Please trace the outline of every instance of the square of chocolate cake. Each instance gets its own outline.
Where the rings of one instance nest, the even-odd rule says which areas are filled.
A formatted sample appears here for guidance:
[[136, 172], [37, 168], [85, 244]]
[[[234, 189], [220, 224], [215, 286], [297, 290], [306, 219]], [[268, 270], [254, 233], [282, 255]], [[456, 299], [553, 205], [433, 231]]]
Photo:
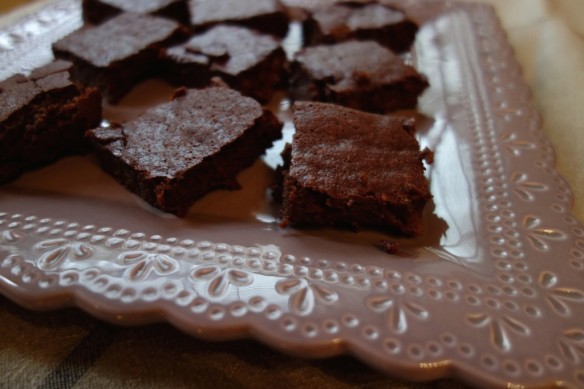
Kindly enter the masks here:
[[333, 4], [317, 7], [309, 12], [309, 16], [303, 21], [303, 33], [305, 45], [311, 45], [327, 43], [334, 43], [353, 39], [360, 40], [373, 40], [397, 53], [402, 53], [408, 51], [414, 42], [418, 29], [418, 25], [408, 17], [403, 11], [375, 1], [366, 2], [344, 1]]
[[138, 118], [123, 124], [113, 124], [88, 131], [87, 136], [94, 147], [95, 153], [103, 169], [134, 193], [140, 196], [153, 206], [169, 213], [184, 216], [192, 203], [210, 191], [217, 189], [239, 189], [236, 174], [252, 165], [281, 134], [282, 124], [271, 112], [263, 109], [258, 102], [231, 89], [222, 87], [211, 87], [204, 89], [179, 89], [170, 102], [151, 108]]
[[400, 118], [363, 112], [333, 104], [313, 102], [300, 102], [293, 105], [293, 121], [296, 129], [283, 172], [281, 225], [316, 226], [342, 226], [355, 229], [373, 228], [405, 236], [415, 236], [422, 232], [422, 211], [431, 197], [423, 163], [426, 153], [420, 151], [413, 122]]
[[18, 74], [0, 82], [0, 154], [0, 183], [6, 183], [16, 178], [28, 170], [46, 165], [66, 155], [82, 153], [86, 151], [86, 143], [84, 139], [84, 131], [100, 124], [102, 111], [100, 94], [97, 89], [80, 87], [71, 81], [69, 71], [72, 64], [65, 61], [55, 61], [31, 72], [29, 76]]
[[97, 24], [101, 23], [124, 12], [130, 12], [142, 14], [150, 14], [156, 16], [166, 17], [185, 24], [189, 22], [189, 14], [187, 4], [187, 0], [157, 0], [139, 1], [117, 0], [82, 0], [82, 10], [83, 20], [90, 23]]
[[284, 37], [288, 31], [290, 20], [287, 10], [278, 0], [189, 0], [190, 24], [198, 31], [205, 29], [217, 24], [237, 24], [279, 37]]
[[132, 88], [138, 83], [146, 78], [160, 73], [161, 63], [160, 59], [161, 51], [164, 47], [186, 39], [185, 31], [178, 22], [164, 18], [141, 14], [131, 13], [123, 13], [97, 26], [86, 26], [72, 33], [53, 44], [53, 51], [56, 57], [69, 60], [74, 64], [72, 75], [81, 83], [98, 87], [106, 101], [116, 104]]
[[262, 103], [268, 103], [276, 91], [283, 88], [287, 80], [288, 69], [286, 55], [279, 42], [272, 35], [262, 34], [244, 27], [232, 25], [218, 25], [199, 35], [193, 37], [185, 43], [169, 48], [166, 52], [166, 65], [165, 78], [174, 85], [192, 87], [208, 85], [212, 77], [218, 76], [231, 87], [238, 90], [245, 95], [253, 97]]
[[359, 41], [353, 40], [335, 44], [307, 47], [296, 54], [292, 67], [290, 85], [291, 97], [296, 100], [330, 102], [361, 110], [377, 113], [384, 113], [402, 109], [412, 109], [417, 106], [418, 98], [429, 85], [427, 79], [413, 67], [406, 64], [402, 58], [386, 48], [373, 41]]

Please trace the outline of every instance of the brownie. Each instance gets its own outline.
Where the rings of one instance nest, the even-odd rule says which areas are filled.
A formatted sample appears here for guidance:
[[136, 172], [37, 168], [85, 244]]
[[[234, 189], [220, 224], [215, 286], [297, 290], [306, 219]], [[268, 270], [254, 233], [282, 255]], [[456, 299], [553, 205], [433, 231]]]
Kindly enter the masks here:
[[288, 164], [284, 171], [281, 216], [282, 227], [290, 224], [302, 226], [344, 226], [356, 229], [373, 228], [405, 236], [415, 236], [422, 232], [422, 210], [431, 197], [428, 182], [424, 175], [423, 156], [415, 137], [413, 121], [386, 115], [372, 114], [333, 104], [314, 102], [298, 102], [293, 105], [293, 120], [296, 130], [292, 143]]
[[279, 42], [271, 35], [259, 33], [243, 27], [237, 26], [220, 25], [192, 38], [188, 42], [169, 48], [166, 57], [167, 68], [165, 73], [167, 80], [176, 85], [192, 87], [197, 87], [207, 85], [212, 77], [221, 77], [228, 85], [244, 94], [255, 98], [262, 103], [268, 103], [277, 89], [283, 89], [287, 79], [287, 62], [286, 55]]
[[72, 61], [74, 65], [72, 75], [81, 83], [98, 87], [107, 102], [115, 104], [138, 83], [146, 78], [159, 74], [161, 70], [160, 54], [164, 47], [178, 42], [186, 38], [185, 32], [178, 22], [167, 19], [148, 15], [132, 13], [123, 13], [97, 26], [86, 26], [72, 33], [53, 44], [53, 50], [56, 57]]
[[290, 21], [286, 8], [277, 0], [189, 0], [190, 22], [193, 27], [197, 30], [202, 30], [214, 25], [227, 23], [240, 25], [274, 35], [278, 37], [283, 37], [287, 34]]
[[55, 61], [31, 72], [29, 76], [19, 74], [11, 77], [0, 83], [0, 146], [0, 183], [6, 183], [20, 176], [25, 171], [46, 165], [64, 156], [83, 152], [86, 148], [83, 134], [87, 129], [95, 127], [101, 120], [101, 97], [97, 89], [80, 87], [71, 81], [69, 73], [72, 64], [64, 61]]
[[139, 1], [117, 0], [82, 0], [82, 13], [84, 22], [99, 24], [107, 20], [124, 12], [130, 12], [142, 14], [150, 14], [156, 16], [166, 17], [185, 24], [189, 22], [189, 13], [187, 5], [187, 0], [157, 0]]
[[290, 83], [291, 97], [295, 100], [308, 100], [334, 103], [374, 113], [384, 113], [402, 109], [411, 109], [417, 106], [418, 97], [429, 86], [426, 77], [417, 72], [415, 68], [406, 64], [402, 58], [386, 48], [373, 41], [359, 41], [354, 40], [335, 44], [308, 47], [298, 52], [294, 59]]
[[409, 50], [413, 43], [419, 26], [407, 17], [403, 11], [374, 1], [368, 2], [353, 2], [347, 1], [320, 7], [311, 11], [303, 23], [303, 33], [305, 44], [310, 45], [339, 42], [353, 39], [362, 40], [373, 40], [397, 53], [402, 53]]
[[217, 189], [239, 189], [235, 175], [251, 165], [281, 134], [282, 123], [269, 111], [265, 110], [254, 100], [228, 88], [222, 87], [212, 87], [204, 89], [189, 89], [181, 88], [170, 102], [152, 108], [136, 119], [126, 123], [100, 127], [87, 132], [87, 136], [94, 147], [95, 153], [103, 168], [131, 191], [140, 196], [153, 206], [169, 213], [184, 216], [192, 203], [210, 191]]

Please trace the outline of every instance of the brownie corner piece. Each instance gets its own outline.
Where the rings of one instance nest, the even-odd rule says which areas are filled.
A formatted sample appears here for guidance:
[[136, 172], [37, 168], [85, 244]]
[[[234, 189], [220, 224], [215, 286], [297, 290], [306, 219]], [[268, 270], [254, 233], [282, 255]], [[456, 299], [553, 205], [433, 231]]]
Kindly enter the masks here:
[[293, 107], [293, 120], [296, 130], [291, 146], [287, 169], [283, 173], [282, 205], [280, 215], [281, 225], [316, 226], [342, 226], [355, 229], [370, 228], [378, 229], [404, 236], [416, 236], [422, 232], [422, 215], [425, 205], [431, 198], [428, 181], [424, 175], [423, 154], [415, 137], [413, 123], [400, 118], [363, 112], [333, 104], [313, 102], [296, 102]]
[[295, 54], [290, 77], [290, 95], [295, 100], [305, 100], [336, 103], [344, 106], [375, 113], [385, 113], [405, 109], [412, 109], [417, 106], [419, 97], [429, 85], [427, 78], [413, 67], [409, 65], [398, 55], [374, 41], [349, 40], [344, 42], [307, 47]]
[[67, 155], [84, 153], [87, 148], [83, 132], [100, 124], [102, 114], [101, 95], [97, 89], [84, 87], [72, 82], [69, 71], [72, 64], [66, 61], [57, 60], [33, 70], [29, 76], [18, 74], [0, 82], [0, 97], [3, 102], [0, 106], [0, 183], [8, 183], [27, 171], [47, 165]]
[[134, 193], [156, 208], [180, 216], [185, 216], [192, 203], [212, 190], [221, 189], [233, 190], [240, 188], [235, 177], [239, 172], [248, 167], [281, 135], [282, 123], [269, 111], [263, 109], [258, 102], [231, 89], [223, 87], [210, 87], [203, 89], [181, 89], [170, 102], [152, 108], [136, 119], [126, 123], [107, 127], [100, 127], [87, 132], [87, 136], [94, 147], [94, 151], [103, 169]]
[[160, 53], [163, 48], [186, 39], [187, 31], [176, 21], [160, 17], [145, 14], [129, 13], [122, 13], [97, 26], [86, 25], [55, 42], [52, 46], [55, 57], [73, 62], [72, 76], [81, 83], [99, 88], [105, 100], [113, 104], [117, 103], [138, 83], [148, 77], [155, 76], [160, 72]]
[[334, 43], [354, 39], [375, 41], [397, 53], [402, 53], [408, 51], [414, 42], [418, 29], [418, 24], [408, 17], [404, 11], [396, 7], [376, 1], [342, 1], [332, 4], [318, 6], [308, 12], [309, 16], [303, 21], [303, 34], [306, 46], [327, 43]]

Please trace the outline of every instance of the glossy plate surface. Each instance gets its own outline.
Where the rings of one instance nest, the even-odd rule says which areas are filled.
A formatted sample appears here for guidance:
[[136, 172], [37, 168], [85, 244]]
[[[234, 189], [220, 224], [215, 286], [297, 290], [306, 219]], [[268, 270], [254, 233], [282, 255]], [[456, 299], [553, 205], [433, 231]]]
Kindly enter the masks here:
[[[239, 177], [244, 189], [237, 192], [216, 192], [196, 203], [185, 220], [154, 212], [101, 171], [90, 157], [67, 158], [52, 166], [28, 174], [0, 190], [0, 292], [24, 306], [39, 310], [75, 305], [104, 320], [129, 325], [164, 320], [186, 332], [209, 340], [249, 336], [286, 352], [308, 357], [322, 357], [346, 352], [387, 373], [416, 381], [453, 376], [483, 387], [562, 385], [584, 387], [584, 229], [570, 213], [571, 191], [554, 169], [554, 150], [539, 131], [540, 121], [530, 102], [530, 94], [493, 10], [485, 6], [429, 1], [412, 9], [424, 21], [411, 61], [430, 78], [431, 88], [423, 97], [417, 117], [421, 144], [435, 150], [435, 163], [427, 168], [434, 200], [425, 217], [426, 234], [417, 240], [402, 240], [399, 255], [389, 255], [376, 248], [383, 233], [280, 229], [267, 187], [272, 180], [282, 142]], [[27, 71], [50, 60], [50, 43], [81, 25], [79, 6], [76, 1], [65, 0], [53, 3], [13, 25], [0, 29], [0, 79], [19, 71]], [[122, 121], [141, 112], [146, 106], [166, 100], [172, 88], [152, 80], [138, 87], [119, 107], [107, 107], [106, 117]], [[286, 120], [286, 104], [282, 104], [280, 114]], [[285, 133], [288, 139], [293, 129], [288, 123]], [[286, 44], [294, 48], [294, 37]]]

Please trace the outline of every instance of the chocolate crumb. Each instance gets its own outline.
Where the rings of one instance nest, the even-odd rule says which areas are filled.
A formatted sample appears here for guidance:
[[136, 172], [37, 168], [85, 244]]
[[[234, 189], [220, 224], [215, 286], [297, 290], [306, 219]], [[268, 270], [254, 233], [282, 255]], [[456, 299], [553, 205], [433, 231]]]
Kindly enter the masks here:
[[389, 254], [397, 254], [399, 250], [399, 244], [397, 241], [391, 240], [381, 240], [379, 244], [380, 249]]
[[432, 164], [434, 161], [434, 152], [427, 147], [421, 151], [422, 160], [426, 161], [428, 164]]

